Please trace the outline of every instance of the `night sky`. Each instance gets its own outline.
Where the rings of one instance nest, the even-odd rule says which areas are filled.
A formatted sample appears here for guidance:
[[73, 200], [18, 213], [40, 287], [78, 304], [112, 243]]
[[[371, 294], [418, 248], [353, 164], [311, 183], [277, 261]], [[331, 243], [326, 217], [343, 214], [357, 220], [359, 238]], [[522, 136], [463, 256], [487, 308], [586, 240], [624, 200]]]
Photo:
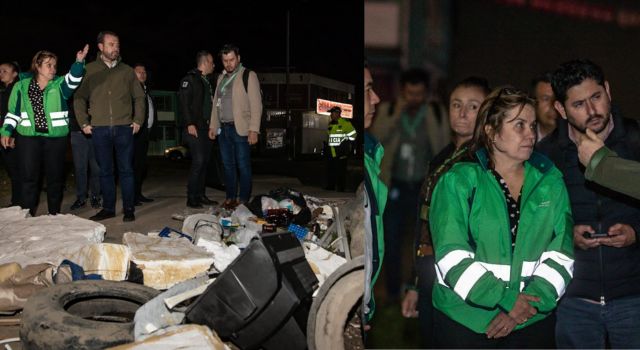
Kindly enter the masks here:
[[259, 72], [284, 71], [286, 60], [286, 10], [290, 9], [291, 47], [291, 64], [293, 72], [313, 73], [356, 85], [359, 90], [362, 77], [363, 47], [363, 4], [358, 1], [298, 1], [275, 2], [210, 1], [204, 4], [189, 4], [183, 0], [169, 6], [157, 6], [131, 1], [127, 8], [112, 2], [89, 2], [75, 5], [65, 2], [50, 3], [47, 7], [18, 5], [14, 2], [3, 4], [0, 25], [2, 35], [0, 61], [17, 60], [24, 71], [29, 67], [32, 56], [39, 50], [46, 49], [59, 55], [58, 74], [65, 74], [77, 51], [86, 43], [90, 44], [89, 60], [95, 59], [97, 50], [96, 37], [99, 30], [112, 30], [120, 35], [122, 61], [132, 65], [137, 62], [145, 63], [149, 72], [149, 80], [154, 89], [177, 90], [179, 81], [186, 72], [195, 66], [195, 55], [198, 50], [205, 49], [214, 53], [217, 73], [223, 69], [217, 54], [223, 44], [231, 42], [239, 46], [243, 65]]

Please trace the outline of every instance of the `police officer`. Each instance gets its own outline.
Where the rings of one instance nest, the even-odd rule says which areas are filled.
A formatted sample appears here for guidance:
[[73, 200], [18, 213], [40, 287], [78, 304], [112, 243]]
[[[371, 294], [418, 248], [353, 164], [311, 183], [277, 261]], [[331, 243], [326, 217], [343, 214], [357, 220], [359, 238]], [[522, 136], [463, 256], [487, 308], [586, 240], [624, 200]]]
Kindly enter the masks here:
[[329, 149], [327, 153], [328, 163], [328, 172], [327, 190], [334, 190], [337, 184], [337, 190], [341, 192], [345, 190], [345, 182], [346, 178], [348, 157], [351, 150], [351, 142], [356, 140], [356, 131], [349, 120], [341, 118], [341, 107], [335, 106], [329, 110], [331, 117], [328, 127]]

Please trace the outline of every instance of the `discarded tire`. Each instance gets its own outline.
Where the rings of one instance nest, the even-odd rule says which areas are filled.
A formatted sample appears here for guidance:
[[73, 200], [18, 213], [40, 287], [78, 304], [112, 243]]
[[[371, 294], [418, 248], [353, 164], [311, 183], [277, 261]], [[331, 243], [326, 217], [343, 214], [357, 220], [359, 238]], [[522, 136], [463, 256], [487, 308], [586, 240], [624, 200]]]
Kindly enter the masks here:
[[159, 293], [155, 289], [127, 282], [101, 281], [78, 281], [48, 288], [30, 298], [23, 311], [20, 335], [23, 346], [27, 349], [101, 349], [134, 341], [133, 332], [133, 318], [137, 309]]
[[359, 256], [341, 267], [333, 273], [329, 277], [323, 284], [315, 297], [310, 311], [307, 326], [307, 339], [309, 350], [331, 349], [336, 350], [344, 349], [344, 330], [351, 311], [360, 304], [364, 289], [364, 256]]

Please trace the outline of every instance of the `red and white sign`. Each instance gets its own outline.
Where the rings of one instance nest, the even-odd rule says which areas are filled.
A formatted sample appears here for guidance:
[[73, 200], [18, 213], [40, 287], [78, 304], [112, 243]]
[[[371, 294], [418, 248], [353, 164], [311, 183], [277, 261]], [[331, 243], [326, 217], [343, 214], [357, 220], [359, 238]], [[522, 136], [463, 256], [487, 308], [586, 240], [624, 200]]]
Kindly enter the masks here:
[[330, 115], [329, 110], [334, 107], [337, 106], [341, 108], [341, 117], [347, 119], [353, 119], [353, 104], [348, 104], [327, 100], [321, 99], [317, 99], [317, 103], [316, 112], [317, 114], [326, 115]]

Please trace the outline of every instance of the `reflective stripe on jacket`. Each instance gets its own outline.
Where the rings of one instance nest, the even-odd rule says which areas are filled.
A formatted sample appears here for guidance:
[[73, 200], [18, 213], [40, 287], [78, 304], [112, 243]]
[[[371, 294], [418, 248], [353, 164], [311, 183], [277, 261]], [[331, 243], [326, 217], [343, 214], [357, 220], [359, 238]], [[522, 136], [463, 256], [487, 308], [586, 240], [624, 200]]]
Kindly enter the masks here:
[[538, 314], [515, 328], [520, 329], [545, 318], [556, 306], [556, 302], [564, 293], [573, 273], [573, 224], [568, 194], [560, 172], [548, 158], [534, 152], [525, 164], [525, 173], [520, 202], [520, 217], [514, 249], [505, 197], [500, 185], [487, 167], [487, 154], [484, 149], [476, 152], [477, 162], [462, 162], [454, 165], [439, 181], [434, 191], [429, 215], [435, 253], [438, 282], [434, 287], [433, 301], [435, 307], [452, 319], [478, 333], [484, 333], [492, 319], [501, 311], [508, 313], [513, 307], [519, 292], [540, 297], [540, 301], [531, 304], [539, 310]]
[[78, 87], [84, 73], [84, 62], [75, 62], [71, 67], [70, 71], [64, 76], [58, 76], [49, 81], [43, 92], [43, 102], [48, 129], [48, 133], [40, 133], [35, 130], [34, 112], [29, 98], [28, 91], [29, 85], [34, 77], [30, 74], [25, 75], [22, 79], [15, 84], [10, 96], [8, 110], [0, 134], [4, 136], [10, 136], [14, 128], [21, 136], [33, 136], [60, 137], [68, 135], [69, 129], [68, 108], [66, 100], [72, 95], [74, 90]]

